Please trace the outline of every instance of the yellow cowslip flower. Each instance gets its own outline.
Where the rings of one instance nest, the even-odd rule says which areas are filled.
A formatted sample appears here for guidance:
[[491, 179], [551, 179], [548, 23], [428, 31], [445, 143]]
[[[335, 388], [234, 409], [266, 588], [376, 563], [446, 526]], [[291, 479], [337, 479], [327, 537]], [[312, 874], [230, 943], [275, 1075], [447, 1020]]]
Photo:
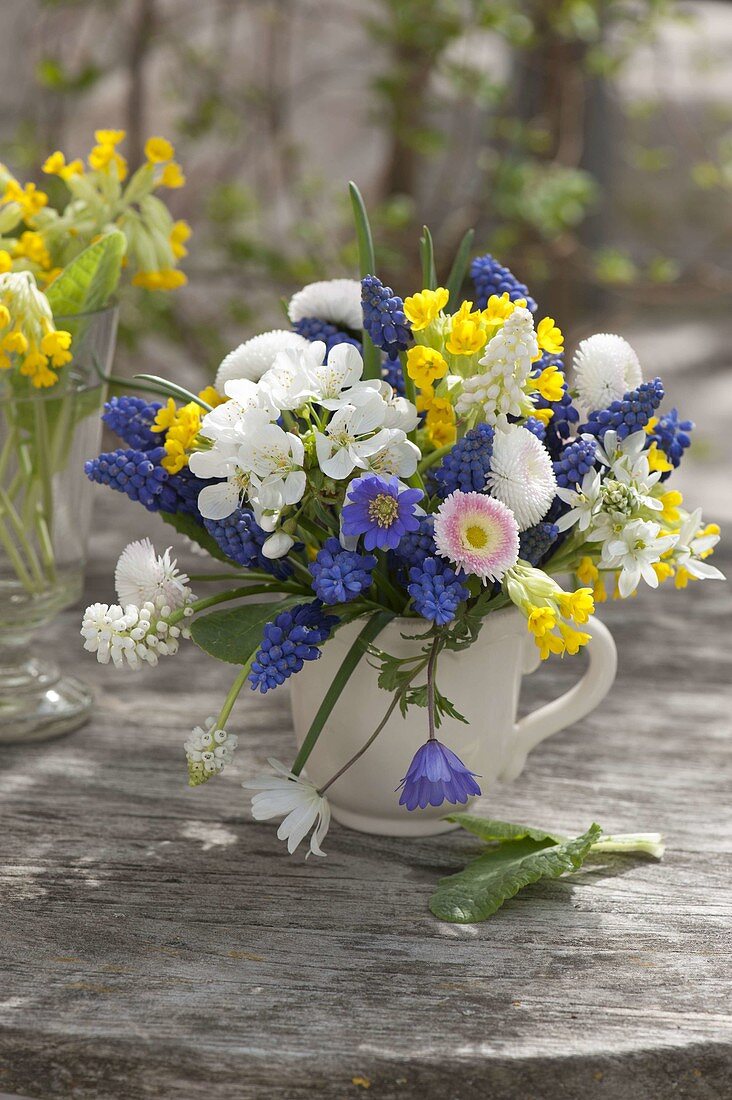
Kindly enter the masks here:
[[555, 412], [550, 408], [544, 408], [542, 409], [535, 409], [531, 414], [533, 418], [539, 420], [546, 426], [552, 418]]
[[48, 367], [48, 358], [33, 346], [25, 357], [19, 369], [23, 376], [29, 377], [34, 388], [48, 388], [56, 383], [58, 375]]
[[651, 472], [668, 472], [673, 469], [673, 465], [668, 460], [664, 452], [658, 448], [658, 444], [654, 441], [645, 453], [649, 464], [649, 468]]
[[594, 611], [594, 601], [591, 587], [583, 587], [572, 593], [561, 593], [558, 598], [560, 610], [563, 617], [581, 625], [587, 623], [590, 616]]
[[683, 502], [683, 497], [680, 491], [671, 489], [665, 492], [659, 498], [663, 506], [661, 516], [665, 523], [670, 525], [674, 525], [680, 522], [680, 514], [679, 507]]
[[603, 603], [607, 601], [607, 591], [603, 579], [600, 577], [594, 585], [592, 592], [595, 604]]
[[17, 180], [10, 178], [7, 183], [3, 202], [17, 202], [26, 221], [31, 219], [48, 204], [48, 197], [46, 193], [38, 189], [35, 183], [28, 183], [21, 187]]
[[464, 301], [456, 314], [452, 315], [449, 336], [446, 343], [446, 348], [449, 353], [455, 355], [474, 355], [483, 348], [487, 340], [487, 333], [482, 324], [483, 317], [481, 311], [472, 312], [472, 302]]
[[535, 636], [535, 642], [539, 650], [541, 660], [546, 660], [552, 654], [563, 655], [566, 647], [565, 642], [562, 638], [551, 632], [548, 632], [540, 636]]
[[144, 149], [145, 156], [149, 163], [154, 164], [160, 164], [172, 160], [175, 151], [172, 143], [165, 138], [157, 136], [152, 136], [147, 139]]
[[526, 307], [526, 299], [510, 300], [508, 292], [504, 292], [501, 296], [493, 295], [489, 298], [482, 315], [486, 324], [496, 326], [502, 324], [512, 313], [518, 307]]
[[553, 630], [557, 624], [557, 615], [553, 608], [546, 606], [544, 607], [534, 606], [530, 612], [527, 619], [527, 624], [529, 631], [533, 634], [535, 638], [541, 638], [548, 632]]
[[209, 405], [214, 408], [228, 401], [228, 397], [219, 393], [214, 386], [210, 385], [198, 392], [198, 397]]
[[72, 355], [70, 351], [72, 337], [70, 332], [63, 330], [50, 330], [43, 337], [41, 343], [41, 352], [51, 359], [53, 367], [62, 367], [72, 360]]
[[184, 243], [190, 238], [192, 232], [189, 224], [184, 220], [178, 220], [173, 225], [169, 235], [169, 242], [174, 256], [178, 259], [185, 257], [188, 253]]
[[453, 407], [449, 399], [445, 397], [437, 397], [431, 392], [427, 391], [419, 395], [417, 401], [417, 407], [418, 411], [427, 413], [427, 420], [434, 422], [453, 423], [455, 419], [455, 415]]
[[656, 427], [659, 422], [659, 417], [653, 416], [655, 417], [651, 417], [644, 429], [644, 432], [649, 435], [653, 433]]
[[12, 354], [24, 355], [29, 351], [29, 342], [26, 336], [20, 329], [16, 328], [4, 336], [2, 340], [2, 349]]
[[97, 171], [104, 171], [113, 163], [116, 167], [117, 175], [120, 182], [126, 179], [128, 172], [127, 160], [116, 151], [114, 145], [107, 143], [95, 145], [88, 156], [89, 167]]
[[34, 231], [24, 231], [13, 247], [13, 255], [17, 258], [24, 257], [47, 271], [52, 265], [52, 259], [42, 235]]
[[83, 174], [84, 169], [83, 162], [78, 158], [68, 163], [63, 152], [56, 151], [48, 156], [42, 167], [43, 172], [50, 175], [55, 175], [66, 181], [73, 176]]
[[436, 448], [455, 445], [457, 437], [457, 431], [454, 423], [450, 423], [446, 421], [438, 421], [434, 423], [427, 423], [426, 428], [428, 438], [431, 444]]
[[413, 331], [422, 331], [434, 322], [440, 312], [444, 309], [449, 299], [449, 291], [443, 287], [439, 287], [434, 290], [426, 289], [412, 296], [405, 298], [403, 305], [404, 313], [411, 323]]
[[157, 412], [151, 427], [151, 431], [158, 433], [166, 432], [172, 427], [176, 420], [177, 416], [177, 407], [174, 399], [170, 396], [165, 403]]
[[565, 651], [571, 655], [576, 655], [580, 648], [588, 644], [592, 636], [585, 632], [578, 631], [567, 624], [563, 623], [559, 623], [559, 629], [565, 647]]
[[187, 278], [183, 272], [176, 269], [168, 268], [155, 271], [144, 271], [136, 273], [131, 280], [132, 285], [151, 290], [171, 290], [187, 284]]
[[556, 366], [552, 364], [543, 369], [538, 377], [535, 381], [536, 388], [543, 398], [548, 401], [556, 402], [562, 399], [564, 392], [563, 388], [564, 380], [564, 375]]
[[[0, 249], [0, 274], [4, 274], [12, 270], [13, 262], [10, 253], [4, 249]], [[0, 327], [4, 327], [1, 324]]]
[[126, 136], [126, 131], [122, 129], [101, 129], [94, 132], [95, 139], [99, 144], [115, 146], [123, 141]]
[[170, 189], [176, 189], [184, 186], [186, 182], [186, 178], [180, 166], [177, 162], [173, 161], [166, 165], [157, 181], [157, 185], [166, 187]]
[[4, 329], [10, 324], [11, 318], [10, 310], [2, 303], [0, 303], [0, 329]]
[[[721, 530], [718, 524], [714, 523], [709, 523], [697, 533], [697, 538], [701, 538], [711, 536], [720, 536]], [[699, 554], [700, 558], [704, 559], [710, 556], [714, 553], [715, 546], [711, 546], [704, 550]]]
[[685, 589], [690, 581], [695, 579], [684, 565], [679, 565], [676, 570], [674, 581], [675, 587], [677, 589]]
[[549, 317], [544, 317], [537, 326], [536, 333], [539, 347], [541, 351], [551, 354], [562, 354], [564, 343], [564, 338], [560, 329], [556, 326], [553, 318]]
[[584, 556], [575, 570], [575, 574], [580, 582], [586, 585], [590, 586], [596, 582], [599, 577], [599, 571], [590, 556]]
[[177, 410], [174, 421], [167, 431], [164, 445], [167, 456], [162, 460], [162, 466], [171, 474], [177, 473], [188, 464], [188, 455], [200, 430], [202, 408], [195, 402], [190, 402]]
[[652, 563], [652, 567], [660, 583], [664, 583], [664, 581], [674, 576], [675, 571], [673, 566], [667, 562], [663, 561], [659, 561]]
[[436, 381], [444, 377], [448, 370], [448, 366], [446, 361], [439, 351], [422, 345], [415, 345], [407, 350], [407, 372], [409, 376], [421, 390], [430, 390]]

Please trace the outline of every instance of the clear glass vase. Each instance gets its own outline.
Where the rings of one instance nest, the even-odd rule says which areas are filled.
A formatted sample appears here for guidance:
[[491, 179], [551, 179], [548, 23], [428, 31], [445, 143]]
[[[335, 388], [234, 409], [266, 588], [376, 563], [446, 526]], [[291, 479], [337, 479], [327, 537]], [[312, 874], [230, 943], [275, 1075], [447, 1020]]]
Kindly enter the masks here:
[[58, 384], [48, 390], [33, 390], [14, 370], [0, 372], [0, 743], [37, 741], [59, 736], [81, 725], [91, 709], [91, 692], [75, 677], [63, 675], [43, 651], [43, 630], [61, 611], [76, 603], [81, 596], [92, 503], [92, 487], [83, 471], [84, 461], [98, 452], [101, 428], [100, 412], [115, 345], [117, 314], [115, 306], [94, 312], [55, 320], [61, 329], [72, 330], [74, 359], [61, 373]]

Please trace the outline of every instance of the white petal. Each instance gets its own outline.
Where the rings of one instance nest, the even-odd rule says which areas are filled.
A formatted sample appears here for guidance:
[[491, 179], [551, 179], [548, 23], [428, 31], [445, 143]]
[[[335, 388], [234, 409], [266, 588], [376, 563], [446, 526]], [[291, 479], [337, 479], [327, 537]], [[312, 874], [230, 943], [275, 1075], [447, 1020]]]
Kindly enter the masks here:
[[198, 495], [198, 506], [202, 517], [213, 520], [220, 520], [228, 517], [239, 506], [239, 491], [232, 482], [226, 482], [204, 487]]

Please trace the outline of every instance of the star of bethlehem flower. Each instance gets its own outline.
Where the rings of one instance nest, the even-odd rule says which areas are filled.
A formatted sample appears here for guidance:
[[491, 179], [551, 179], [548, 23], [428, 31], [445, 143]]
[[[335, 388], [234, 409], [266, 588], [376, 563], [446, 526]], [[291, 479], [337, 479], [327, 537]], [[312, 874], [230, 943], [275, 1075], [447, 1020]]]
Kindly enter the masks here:
[[697, 580], [710, 579], [726, 579], [721, 571], [704, 560], [708, 556], [712, 553], [720, 538], [718, 528], [715, 527], [712, 531], [702, 528], [701, 508], [688, 515], [679, 528], [673, 554], [673, 562], [684, 581], [687, 575]]
[[618, 535], [604, 543], [599, 565], [600, 569], [620, 570], [618, 581], [618, 590], [622, 598], [626, 598], [635, 590], [642, 579], [652, 588], [658, 587], [659, 581], [658, 576], [653, 566], [677, 541], [678, 535], [662, 535], [660, 524], [638, 519], [624, 525]]
[[310, 841], [308, 854], [324, 856], [321, 846], [329, 828], [331, 813], [328, 801], [307, 778], [295, 775], [276, 759], [269, 758], [268, 762], [275, 775], [262, 775], [243, 783], [245, 789], [256, 791], [251, 800], [251, 812], [255, 821], [264, 821], [276, 818], [283, 818], [277, 832], [278, 839], [286, 841], [288, 852], [292, 855], [314, 826]]
[[160, 599], [173, 610], [185, 605], [192, 597], [188, 584], [188, 576], [177, 569], [177, 561], [171, 558], [171, 546], [158, 556], [150, 538], [129, 543], [119, 557], [115, 570], [115, 586], [120, 604], [124, 606], [131, 604], [138, 606]]
[[574, 356], [573, 364], [575, 385], [581, 405], [587, 413], [606, 408], [614, 401], [622, 399], [627, 393], [636, 389], [643, 380], [638, 356], [628, 342], [620, 336], [601, 332], [581, 341]]
[[557, 487], [556, 496], [571, 507], [569, 511], [557, 519], [556, 524], [560, 532], [566, 531], [577, 523], [579, 531], [587, 531], [600, 507], [601, 503], [601, 476], [599, 471], [591, 469], [584, 476], [580, 485], [575, 489]]
[[217, 371], [214, 384], [218, 392], [224, 392], [225, 383], [235, 379], [248, 379], [256, 383], [271, 367], [278, 353], [286, 349], [305, 349], [309, 343], [306, 338], [289, 330], [272, 330], [258, 335], [241, 344], [224, 358]]

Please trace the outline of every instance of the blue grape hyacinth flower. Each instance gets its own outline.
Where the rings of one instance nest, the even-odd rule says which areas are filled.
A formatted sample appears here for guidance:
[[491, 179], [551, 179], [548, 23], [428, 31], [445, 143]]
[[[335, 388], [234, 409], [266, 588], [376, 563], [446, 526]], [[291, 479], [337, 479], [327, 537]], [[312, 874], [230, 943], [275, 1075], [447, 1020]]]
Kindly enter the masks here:
[[289, 677], [303, 668], [304, 662], [320, 658], [320, 646], [330, 635], [338, 620], [336, 616], [324, 614], [319, 599], [282, 612], [272, 621], [265, 625], [262, 642], [253, 662], [249, 678], [252, 689], [258, 689], [263, 694], [285, 682]]
[[418, 807], [424, 809], [427, 805], [438, 806], [446, 801], [452, 804], [466, 804], [470, 796], [481, 795], [481, 789], [475, 781], [477, 776], [466, 767], [456, 754], [436, 739], [432, 738], [417, 750], [404, 777], [396, 789], [401, 791], [399, 803], [411, 811]]
[[371, 574], [377, 563], [377, 558], [369, 553], [365, 555], [344, 549], [336, 538], [329, 538], [318, 553], [316, 559], [308, 566], [313, 579], [313, 590], [325, 605], [332, 605], [348, 602], [356, 598], [370, 587], [372, 578]]
[[401, 352], [406, 351], [413, 341], [410, 323], [405, 315], [403, 299], [394, 293], [390, 287], [386, 287], [376, 276], [368, 275], [362, 279], [362, 300], [364, 327], [375, 346], [385, 351], [393, 359]]

